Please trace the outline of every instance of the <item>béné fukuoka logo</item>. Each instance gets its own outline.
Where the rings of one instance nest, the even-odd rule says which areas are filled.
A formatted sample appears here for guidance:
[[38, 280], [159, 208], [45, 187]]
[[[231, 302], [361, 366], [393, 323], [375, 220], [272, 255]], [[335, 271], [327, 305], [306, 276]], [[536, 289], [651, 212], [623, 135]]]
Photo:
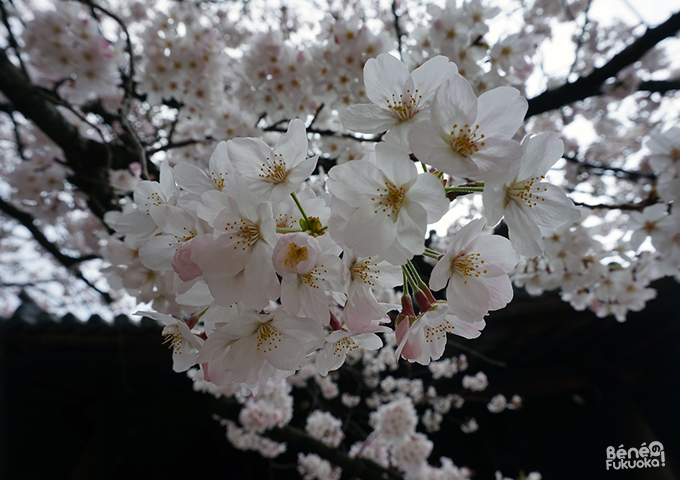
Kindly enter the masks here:
[[665, 466], [665, 455], [663, 446], [660, 441], [655, 441], [646, 446], [646, 442], [642, 444], [640, 448], [631, 448], [627, 450], [621, 445], [616, 449], [612, 446], [607, 447], [606, 452], [607, 455], [606, 466], [607, 471], [611, 468], [616, 470], [638, 468], [645, 468]]

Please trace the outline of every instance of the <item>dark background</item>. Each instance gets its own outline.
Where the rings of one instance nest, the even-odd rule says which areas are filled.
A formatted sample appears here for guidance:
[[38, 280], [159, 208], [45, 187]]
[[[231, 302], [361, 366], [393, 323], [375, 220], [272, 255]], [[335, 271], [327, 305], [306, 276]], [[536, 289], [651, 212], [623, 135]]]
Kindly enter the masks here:
[[[488, 399], [497, 393], [524, 397], [523, 409], [490, 414], [484, 401], [469, 400], [463, 410], [451, 413], [475, 417], [481, 428], [468, 436], [445, 418], [442, 432], [429, 435], [436, 445], [429, 462], [436, 465], [440, 456], [450, 457], [456, 465], [472, 467], [479, 479], [492, 478], [496, 469], [511, 477], [537, 470], [547, 479], [680, 479], [680, 314], [680, 286], [670, 278], [653, 285], [660, 292], [642, 313], [632, 313], [622, 325], [612, 317], [601, 319], [589, 312], [577, 312], [553, 294], [530, 300], [520, 291], [509, 307], [488, 317], [487, 328], [479, 339], [458, 342], [506, 365], [491, 365], [468, 351], [469, 375], [483, 369], [489, 378], [489, 388], [478, 395]], [[10, 319], [0, 321], [0, 479], [8, 479], [260, 479], [298, 478], [293, 451], [270, 462], [257, 454], [233, 450], [213, 414], [234, 416], [238, 409], [208, 395], [194, 392], [189, 378], [171, 370], [171, 354], [163, 344], [159, 326], [147, 319], [137, 326], [121, 316], [111, 325], [94, 316], [84, 324], [70, 316], [54, 320], [24, 296], [24, 303]], [[631, 448], [661, 440], [665, 448], [666, 467], [606, 472], [605, 465], [607, 446]], [[451, 379], [437, 382], [439, 394], [460, 390], [461, 373]], [[462, 351], [451, 344], [447, 352], [458, 355]], [[304, 419], [305, 401], [295, 419]], [[406, 375], [415, 366], [404, 365]]]

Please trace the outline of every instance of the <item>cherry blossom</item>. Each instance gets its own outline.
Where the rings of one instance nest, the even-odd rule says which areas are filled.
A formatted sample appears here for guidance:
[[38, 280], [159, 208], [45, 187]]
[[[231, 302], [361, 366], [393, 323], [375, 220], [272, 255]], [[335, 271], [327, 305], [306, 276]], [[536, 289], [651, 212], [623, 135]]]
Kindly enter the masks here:
[[548, 170], [563, 154], [563, 144], [556, 133], [547, 132], [531, 137], [525, 137], [522, 143], [523, 152], [517, 172], [512, 180], [504, 183], [491, 181], [485, 183], [483, 196], [486, 218], [491, 225], [496, 224], [503, 215], [509, 230], [509, 238], [516, 253], [531, 257], [540, 255], [543, 250], [542, 236], [539, 226], [550, 227], [558, 227], [570, 221], [574, 221], [580, 219], [580, 213], [559, 187], [543, 181]]
[[251, 190], [263, 200], [277, 202], [295, 191], [305, 179], [310, 176], [316, 165], [318, 156], [307, 157], [308, 142], [304, 125], [301, 120], [295, 119], [290, 122], [287, 132], [279, 138], [275, 146], [271, 148], [259, 138], [242, 138], [231, 140], [227, 144], [230, 159], [236, 170], [240, 173]]
[[456, 74], [437, 89], [431, 110], [431, 119], [419, 122], [412, 127], [408, 137], [410, 148], [418, 159], [450, 175], [477, 180], [502, 179], [515, 169], [521, 154], [521, 147], [511, 139], [522, 123], [528, 107], [527, 100], [520, 96], [520, 91], [510, 87], [499, 87], [484, 93], [478, 99], [469, 83], [462, 75]]
[[389, 129], [386, 140], [405, 150], [409, 150], [407, 137], [410, 126], [417, 120], [423, 119], [439, 85], [449, 77], [457, 72], [456, 65], [443, 56], [433, 57], [409, 74], [408, 66], [389, 54], [382, 54], [373, 59], [369, 59], [364, 66], [364, 82], [366, 86], [366, 95], [373, 104], [360, 104], [351, 106], [341, 112], [341, 120], [345, 128], [364, 133], [378, 133]]
[[328, 188], [334, 196], [331, 208], [333, 212], [329, 226], [331, 236], [341, 245], [347, 248], [360, 257], [366, 257], [380, 254], [390, 263], [401, 264], [424, 249], [424, 237], [427, 224], [437, 221], [449, 209], [441, 182], [432, 174], [418, 174], [415, 166], [406, 153], [398, 148], [387, 144], [378, 144], [374, 155], [370, 155], [360, 161], [337, 166], [329, 172]]
[[495, 235], [479, 236], [486, 223], [485, 219], [477, 219], [469, 223], [454, 236], [445, 255], [440, 258], [431, 275], [430, 286], [433, 290], [440, 290], [447, 286], [447, 299], [450, 311], [461, 320], [472, 323], [481, 321], [488, 312], [502, 308], [509, 303], [513, 296], [512, 286], [508, 274], [520, 260], [507, 239]]

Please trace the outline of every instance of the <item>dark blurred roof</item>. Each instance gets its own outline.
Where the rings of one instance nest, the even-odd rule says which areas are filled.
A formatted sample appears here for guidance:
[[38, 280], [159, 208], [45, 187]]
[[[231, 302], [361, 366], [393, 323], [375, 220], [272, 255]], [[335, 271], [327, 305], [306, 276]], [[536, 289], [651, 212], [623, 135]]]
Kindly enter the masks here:
[[[437, 445], [429, 461], [434, 462], [443, 455], [477, 470], [478, 478], [491, 478], [495, 469], [515, 478], [521, 468], [540, 471], [545, 479], [601, 478], [630, 479], [677, 479], [680, 460], [680, 313], [680, 286], [670, 278], [654, 284], [660, 293], [643, 312], [632, 313], [624, 324], [611, 318], [599, 319], [589, 312], [576, 312], [553, 293], [532, 299], [518, 291], [515, 302], [488, 317], [486, 330], [479, 339], [467, 341], [450, 337], [449, 354], [468, 353], [470, 375], [482, 369], [489, 377], [489, 389], [476, 396], [488, 399], [496, 393], [523, 395], [524, 409], [493, 415], [486, 410], [486, 401], [468, 401], [464, 412], [477, 418], [481, 430], [468, 436], [449, 423], [442, 432], [430, 435]], [[148, 318], [137, 324], [120, 315], [111, 325], [95, 315], [83, 323], [71, 315], [60, 318], [51, 317], [25, 296], [23, 303], [11, 318], [0, 323], [0, 478], [167, 478], [261, 478], [268, 475], [269, 464], [256, 455], [233, 450], [224, 437], [224, 430], [210, 417], [225, 408], [209, 395], [194, 393], [186, 375], [172, 373], [170, 352], [161, 343], [160, 326]], [[607, 472], [605, 466], [607, 446], [637, 447], [658, 439], [666, 446], [666, 468]], [[460, 391], [461, 373], [452, 379], [437, 382], [439, 393]], [[298, 478], [294, 469], [275, 469], [272, 479]], [[404, 365], [405, 373], [415, 376], [423, 374], [417, 365]], [[25, 464], [39, 450], [42, 461]], [[276, 461], [294, 464], [294, 456]], [[459, 417], [456, 411], [448, 415], [456, 421]], [[493, 359], [490, 364], [479, 355]]]

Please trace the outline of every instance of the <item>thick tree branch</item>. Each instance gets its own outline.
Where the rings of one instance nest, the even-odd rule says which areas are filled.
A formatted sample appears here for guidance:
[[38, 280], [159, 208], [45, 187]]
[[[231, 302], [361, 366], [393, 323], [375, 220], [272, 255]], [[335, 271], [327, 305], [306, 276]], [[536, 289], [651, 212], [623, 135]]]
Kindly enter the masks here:
[[[88, 196], [88, 207], [101, 219], [106, 211], [118, 209], [113, 191], [108, 185], [109, 168], [125, 168], [138, 159], [122, 146], [103, 144], [81, 136], [77, 127], [66, 120], [56, 107], [39, 88], [27, 82], [21, 71], [11, 62], [4, 51], [0, 49], [0, 90], [23, 116], [30, 120], [61, 148], [65, 156], [66, 164], [76, 174], [68, 178], [72, 183]], [[112, 154], [112, 163], [109, 167], [109, 148]]]
[[646, 53], [664, 39], [675, 35], [680, 29], [680, 12], [673, 15], [665, 22], [654, 28], [648, 29], [644, 34], [615, 56], [603, 66], [595, 69], [592, 73], [572, 83], [568, 83], [552, 90], [548, 90], [529, 100], [529, 107], [526, 117], [528, 118], [534, 115], [557, 109], [565, 105], [593, 96], [602, 94], [601, 89], [606, 80], [614, 76], [623, 69], [637, 61]]

